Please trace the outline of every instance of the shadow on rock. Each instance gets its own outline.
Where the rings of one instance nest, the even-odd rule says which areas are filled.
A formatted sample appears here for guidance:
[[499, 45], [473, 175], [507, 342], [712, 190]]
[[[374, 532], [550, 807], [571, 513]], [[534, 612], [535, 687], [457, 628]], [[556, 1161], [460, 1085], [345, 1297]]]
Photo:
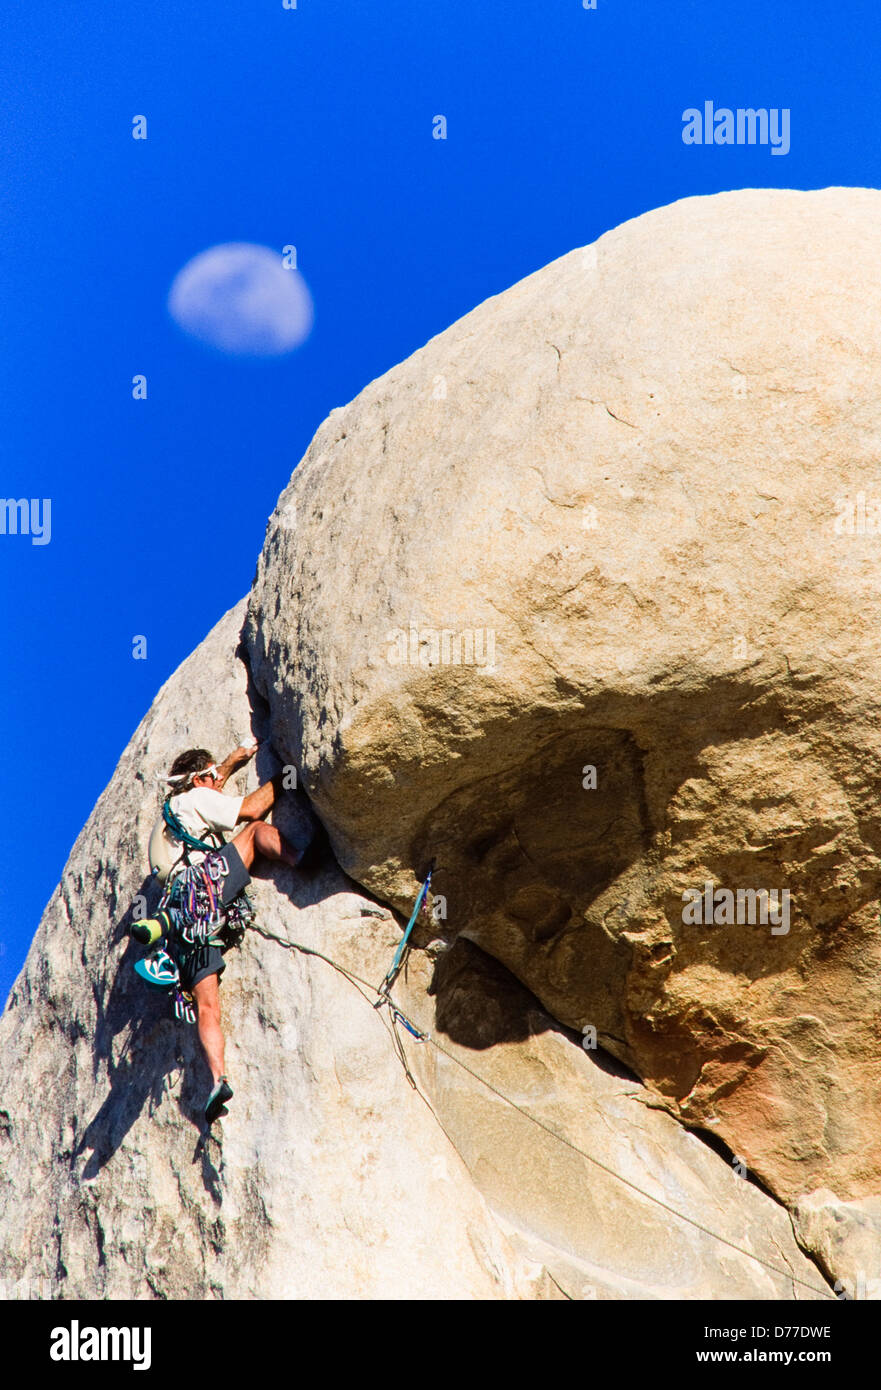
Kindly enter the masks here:
[[482, 1050], [504, 1042], [521, 1042], [532, 1036], [550, 1031], [568, 1032], [547, 1013], [536, 998], [506, 967], [468, 940], [461, 937], [437, 959], [429, 992], [436, 999], [435, 1012], [436, 1027], [454, 1042], [476, 1050]]
[[[134, 973], [133, 966], [142, 949], [133, 943], [121, 958], [114, 976], [107, 981], [105, 994], [96, 989], [97, 1024], [94, 1039], [94, 1071], [106, 1068], [110, 1091], [87, 1127], [77, 1147], [77, 1158], [88, 1153], [82, 1175], [86, 1179], [94, 1178], [117, 1151], [144, 1108], [152, 1116], [167, 1092], [176, 1093], [181, 1112], [196, 1123], [202, 1121], [199, 1101], [211, 1079], [201, 1053], [196, 1031], [175, 1021], [169, 996], [150, 990]], [[140, 890], [150, 912], [155, 909], [160, 890], [152, 877], [146, 878]], [[113, 945], [127, 937], [134, 916], [131, 908], [114, 928]], [[123, 1033], [129, 1038], [121, 1055], [115, 1056], [115, 1041]]]
[[[536, 997], [502, 964], [466, 938], [461, 937], [437, 960], [429, 992], [435, 999], [435, 1020], [437, 1029], [456, 1043], [475, 1050], [484, 1050], [500, 1043], [519, 1042], [543, 1033], [556, 1032], [581, 1047], [582, 1037], [550, 1016]], [[638, 1079], [623, 1063], [599, 1049], [591, 1049], [588, 1055], [593, 1063], [608, 1074], [631, 1080]]]

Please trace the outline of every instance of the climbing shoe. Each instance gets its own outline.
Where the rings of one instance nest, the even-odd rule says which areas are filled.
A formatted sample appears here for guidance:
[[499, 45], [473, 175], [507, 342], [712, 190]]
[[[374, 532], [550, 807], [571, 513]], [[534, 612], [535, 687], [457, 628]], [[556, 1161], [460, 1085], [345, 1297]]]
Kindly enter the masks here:
[[218, 1080], [209, 1097], [205, 1109], [205, 1117], [208, 1124], [212, 1124], [214, 1120], [218, 1118], [223, 1111], [227, 1101], [231, 1099], [234, 1093], [225, 1076]]
[[131, 926], [131, 936], [143, 946], [153, 946], [167, 933], [171, 924], [169, 915], [165, 911], [160, 911], [155, 918], [138, 920]]
[[176, 965], [169, 955], [163, 949], [159, 949], [135, 963], [134, 970], [147, 984], [156, 989], [165, 991], [175, 987], [179, 984], [179, 973]]

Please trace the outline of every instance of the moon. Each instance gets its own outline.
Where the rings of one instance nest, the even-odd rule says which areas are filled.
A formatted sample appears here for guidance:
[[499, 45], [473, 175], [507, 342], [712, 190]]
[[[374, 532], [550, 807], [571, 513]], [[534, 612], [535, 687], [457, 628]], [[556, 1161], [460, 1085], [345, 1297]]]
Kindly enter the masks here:
[[173, 319], [185, 332], [225, 353], [242, 356], [271, 357], [287, 354], [307, 339], [315, 316], [311, 296], [304, 280], [297, 270], [286, 268], [280, 253], [262, 245], [246, 243], [230, 243], [213, 246], [195, 256], [177, 274], [169, 291], [168, 308]]

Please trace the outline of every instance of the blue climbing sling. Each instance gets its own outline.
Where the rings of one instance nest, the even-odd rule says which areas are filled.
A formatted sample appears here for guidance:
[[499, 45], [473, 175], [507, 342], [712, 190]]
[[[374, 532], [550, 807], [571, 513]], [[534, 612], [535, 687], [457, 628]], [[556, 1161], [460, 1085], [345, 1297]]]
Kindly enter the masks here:
[[408, 947], [409, 939], [421, 910], [426, 904], [434, 867], [433, 859], [425, 880], [420, 889], [407, 927], [397, 949], [392, 963], [380, 987], [380, 993], [388, 994], [401, 968]]
[[189, 849], [210, 853], [219, 848], [217, 844], [210, 844], [194, 837], [187, 832], [179, 818], [170, 808], [170, 799], [163, 802], [162, 813], [166, 825], [174, 838], [179, 840]]

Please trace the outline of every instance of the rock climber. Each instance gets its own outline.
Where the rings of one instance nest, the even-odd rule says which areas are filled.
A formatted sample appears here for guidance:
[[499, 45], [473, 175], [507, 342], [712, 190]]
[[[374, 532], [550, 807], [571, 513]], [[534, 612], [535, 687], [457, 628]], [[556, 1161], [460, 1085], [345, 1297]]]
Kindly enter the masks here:
[[[221, 929], [242, 929], [254, 915], [244, 890], [251, 881], [249, 872], [257, 855], [303, 869], [312, 846], [300, 852], [263, 819], [275, 803], [282, 786], [282, 773], [243, 797], [223, 794], [227, 778], [253, 758], [258, 746], [253, 740], [236, 748], [219, 766], [207, 749], [190, 749], [177, 756], [167, 776], [169, 791], [150, 841], [150, 869], [166, 886], [155, 917], [132, 925], [132, 934], [142, 945], [153, 946], [165, 935], [167, 952], [161, 950], [135, 967], [146, 980], [162, 984], [164, 970], [178, 986], [177, 1016], [192, 1019], [191, 997], [195, 1005], [199, 1038], [214, 1080], [204, 1111], [209, 1126], [222, 1112], [234, 1093], [226, 1076], [218, 981], [226, 966], [215, 934]], [[234, 836], [224, 845], [223, 833]]]

